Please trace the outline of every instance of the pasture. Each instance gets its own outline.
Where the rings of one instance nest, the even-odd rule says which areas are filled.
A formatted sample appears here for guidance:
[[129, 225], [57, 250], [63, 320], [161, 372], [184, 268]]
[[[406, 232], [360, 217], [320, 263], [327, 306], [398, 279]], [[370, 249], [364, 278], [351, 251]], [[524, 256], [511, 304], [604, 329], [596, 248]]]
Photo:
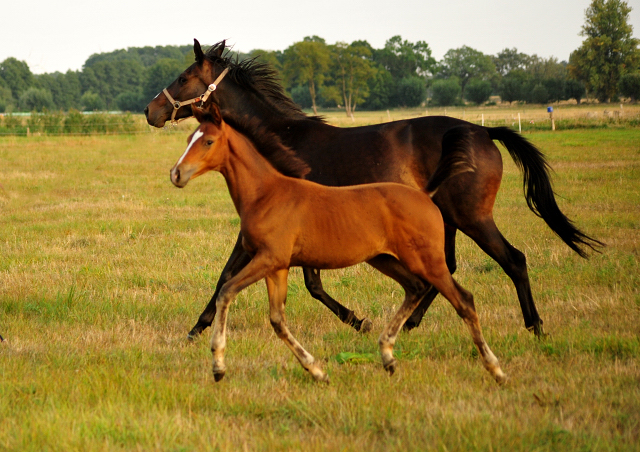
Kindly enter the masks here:
[[323, 273], [326, 291], [375, 323], [372, 332], [364, 335], [352, 331], [307, 294], [299, 268], [290, 274], [287, 317], [290, 330], [329, 373], [330, 385], [314, 383], [271, 329], [264, 282], [245, 289], [231, 306], [228, 323], [227, 375], [216, 384], [211, 373], [210, 330], [192, 344], [185, 337], [210, 297], [219, 274], [236, 239], [239, 223], [221, 175], [209, 173], [180, 190], [170, 185], [169, 170], [186, 147], [186, 131], [196, 127], [190, 119], [177, 132], [161, 131], [135, 135], [66, 137], [0, 137], [0, 334], [6, 340], [0, 344], [0, 450], [442, 450], [537, 450], [638, 450], [640, 423], [640, 129], [543, 131], [526, 135], [549, 157], [561, 209], [586, 233], [607, 243], [607, 248], [585, 261], [572, 252], [527, 208], [522, 192], [522, 177], [504, 151], [505, 172], [495, 211], [496, 222], [509, 241], [527, 255], [533, 293], [548, 336], [541, 341], [525, 330], [513, 285], [502, 270], [468, 239], [459, 234], [457, 280], [474, 295], [484, 334], [510, 380], [500, 388], [482, 367], [467, 330], [450, 305], [439, 295], [420, 327], [397, 338], [397, 373], [390, 379], [381, 366], [376, 337], [404, 297], [401, 288], [365, 265]]

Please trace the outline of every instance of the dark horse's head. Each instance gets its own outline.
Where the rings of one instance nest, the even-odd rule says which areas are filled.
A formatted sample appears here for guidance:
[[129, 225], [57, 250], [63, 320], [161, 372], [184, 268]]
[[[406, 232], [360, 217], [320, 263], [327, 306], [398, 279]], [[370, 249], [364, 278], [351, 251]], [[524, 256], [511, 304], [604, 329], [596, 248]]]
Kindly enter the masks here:
[[204, 53], [198, 41], [194, 39], [195, 62], [179, 75], [165, 90], [160, 92], [147, 106], [144, 111], [149, 124], [156, 127], [163, 127], [166, 121], [170, 119], [175, 109], [175, 120], [192, 116], [191, 106], [187, 101], [198, 99], [206, 92], [208, 88], [224, 70], [222, 57], [225, 50], [225, 41], [220, 42]]

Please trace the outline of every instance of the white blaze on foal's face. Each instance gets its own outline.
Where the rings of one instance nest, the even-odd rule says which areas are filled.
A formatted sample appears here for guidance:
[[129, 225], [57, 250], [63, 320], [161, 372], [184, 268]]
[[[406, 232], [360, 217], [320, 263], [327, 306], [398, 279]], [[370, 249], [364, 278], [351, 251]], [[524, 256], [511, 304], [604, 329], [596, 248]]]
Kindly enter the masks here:
[[192, 147], [195, 143], [200, 138], [205, 134], [198, 128], [194, 133], [192, 136], [190, 141], [184, 153], [180, 158], [176, 165], [177, 166], [179, 166], [187, 155]]

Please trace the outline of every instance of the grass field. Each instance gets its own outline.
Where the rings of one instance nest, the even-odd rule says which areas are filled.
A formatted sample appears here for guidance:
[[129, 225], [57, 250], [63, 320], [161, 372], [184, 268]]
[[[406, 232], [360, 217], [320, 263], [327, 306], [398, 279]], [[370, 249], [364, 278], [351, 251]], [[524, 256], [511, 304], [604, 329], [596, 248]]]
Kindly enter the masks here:
[[185, 148], [186, 133], [166, 132], [119, 136], [0, 138], [0, 333], [6, 340], [0, 344], [0, 450], [319, 450], [557, 451], [561, 450], [638, 451], [640, 436], [640, 128], [605, 130], [574, 130], [526, 135], [550, 157], [561, 208], [587, 233], [608, 243], [603, 252], [586, 261], [573, 254], [525, 205], [520, 174], [504, 152], [505, 172], [495, 211], [496, 221], [507, 238], [527, 255], [534, 297], [550, 337], [537, 341], [524, 327], [514, 288], [500, 268], [465, 237], [459, 235], [457, 280], [474, 294], [485, 336], [510, 380], [499, 388], [481, 365], [467, 331], [447, 301], [438, 296], [420, 328], [398, 338], [399, 366], [392, 379], [383, 371], [377, 349], [377, 335], [403, 299], [402, 289], [364, 265], [324, 273], [324, 285], [329, 293], [375, 323], [368, 336], [353, 332], [307, 294], [299, 269], [291, 273], [287, 313], [292, 332], [321, 363], [332, 379], [329, 386], [315, 383], [271, 330], [264, 283], [247, 288], [230, 307], [226, 378], [218, 384], [212, 380], [208, 329], [201, 339], [189, 344], [185, 337], [211, 295], [218, 276], [235, 241], [239, 223], [221, 175], [206, 175], [180, 191], [169, 183], [169, 170]]

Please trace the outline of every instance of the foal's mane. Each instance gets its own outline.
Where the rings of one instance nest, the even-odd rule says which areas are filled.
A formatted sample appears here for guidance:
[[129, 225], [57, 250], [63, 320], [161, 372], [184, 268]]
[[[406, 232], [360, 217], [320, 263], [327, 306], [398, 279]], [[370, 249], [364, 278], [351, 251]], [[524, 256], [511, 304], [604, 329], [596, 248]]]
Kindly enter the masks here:
[[[310, 167], [301, 159], [297, 155], [292, 149], [282, 143], [280, 139], [275, 133], [271, 132], [256, 118], [251, 119], [246, 116], [240, 117], [226, 110], [222, 114], [224, 121], [235, 130], [246, 137], [252, 142], [259, 154], [263, 156], [277, 171], [286, 176], [297, 178], [304, 178], [310, 171]], [[207, 113], [202, 118], [203, 121], [216, 122], [211, 114]]]
[[[226, 42], [222, 41], [215, 44], [208, 49], [204, 56], [211, 62], [230, 69], [227, 76], [232, 78], [237, 84], [258, 94], [286, 118], [295, 120], [308, 119], [324, 122], [323, 118], [316, 116], [307, 116], [295, 102], [287, 95], [279, 82], [280, 78], [276, 70], [267, 63], [258, 61], [259, 56], [239, 61], [238, 54], [234, 56], [230, 50], [224, 47]], [[218, 55], [221, 47], [225, 49], [219, 57]]]

